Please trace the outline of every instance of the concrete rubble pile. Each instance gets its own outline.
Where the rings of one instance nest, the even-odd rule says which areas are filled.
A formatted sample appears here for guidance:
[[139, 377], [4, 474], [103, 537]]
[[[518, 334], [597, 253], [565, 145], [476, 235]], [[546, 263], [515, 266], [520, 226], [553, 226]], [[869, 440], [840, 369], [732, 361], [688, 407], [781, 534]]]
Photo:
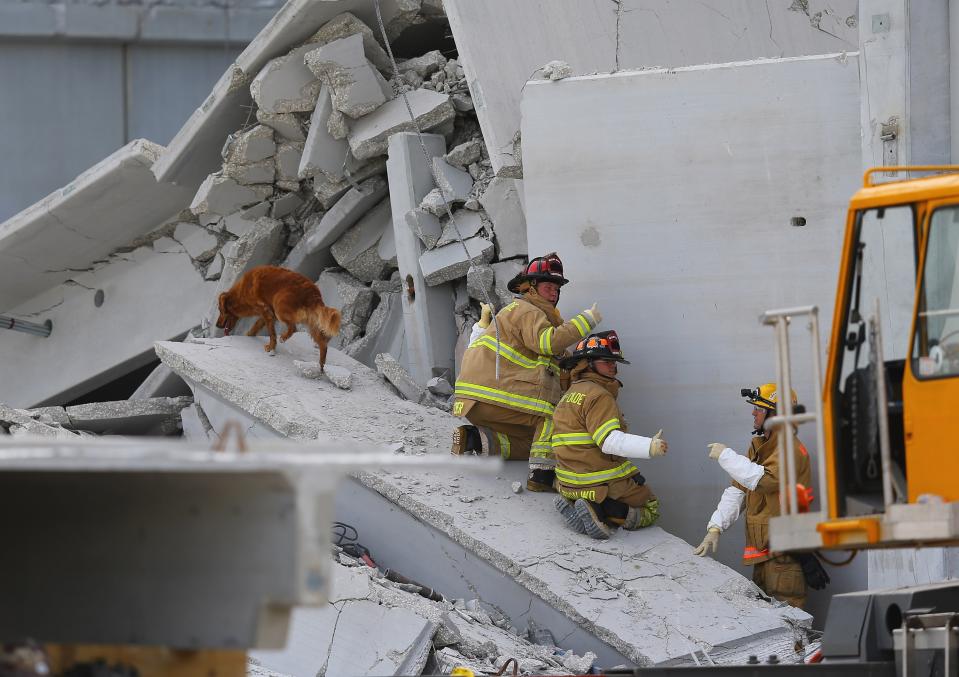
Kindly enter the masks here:
[[78, 436], [117, 435], [178, 436], [183, 432], [182, 414], [193, 404], [192, 397], [177, 397], [161, 397], [81, 404], [64, 407], [52, 406], [29, 409], [15, 409], [0, 403], [0, 433], [15, 436], [38, 436], [56, 439], [72, 439]]
[[[298, 607], [293, 614], [288, 643], [282, 651], [252, 651], [248, 659], [248, 675], [296, 677], [348, 674], [450, 674], [455, 667], [469, 667], [477, 675], [494, 675], [509, 658], [516, 658], [521, 674], [583, 675], [592, 668], [596, 655], [588, 651], [584, 656], [556, 647], [552, 635], [539, 629], [535, 638], [517, 630], [500, 608], [477, 599], [446, 599], [434, 591], [412, 582], [395, 582], [390, 572], [371, 567], [334, 545], [333, 589], [328, 606], [317, 608]], [[355, 651], [358, 645], [364, 645], [364, 651]], [[374, 623], [378, 631], [370, 635]]]
[[[274, 264], [296, 270], [317, 281], [327, 304], [342, 310], [341, 334], [331, 344], [370, 366], [385, 352], [404, 363], [400, 267], [406, 242], [395, 229], [409, 229], [415, 236], [416, 255], [426, 286], [448, 285], [460, 335], [478, 315], [478, 302], [490, 298], [499, 306], [508, 301], [505, 286], [526, 256], [525, 224], [516, 180], [494, 177], [461, 64], [436, 50], [398, 62], [398, 78], [376, 32], [348, 11], [331, 19], [304, 42], [268, 62], [249, 84], [254, 106], [247, 125], [224, 138], [221, 167], [203, 181], [190, 206], [190, 217], [177, 225], [174, 236], [203, 267], [206, 280], [218, 280], [217, 294], [229, 288], [245, 271], [257, 265]], [[402, 93], [407, 97], [419, 130], [442, 136], [448, 150], [431, 160], [435, 188], [398, 219], [385, 175], [389, 137], [414, 130]], [[215, 336], [216, 297], [202, 323], [204, 335]], [[443, 19], [431, 3], [421, 3], [419, 21]], [[393, 19], [392, 28], [417, 22], [414, 16]]]

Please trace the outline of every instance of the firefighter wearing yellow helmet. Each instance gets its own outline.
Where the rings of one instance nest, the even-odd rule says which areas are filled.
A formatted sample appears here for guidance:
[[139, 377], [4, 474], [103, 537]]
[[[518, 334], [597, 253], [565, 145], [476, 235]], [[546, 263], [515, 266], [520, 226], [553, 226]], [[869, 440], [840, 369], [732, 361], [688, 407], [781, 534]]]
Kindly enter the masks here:
[[[767, 595], [801, 608], [806, 600], [807, 584], [815, 589], [822, 589], [830, 580], [814, 555], [793, 556], [774, 553], [769, 550], [769, 519], [780, 514], [779, 489], [781, 468], [778, 447], [783, 428], [767, 429], [766, 420], [775, 414], [780, 393], [775, 383], [767, 383], [755, 389], [742, 389], [741, 394], [753, 408], [754, 437], [746, 454], [742, 455], [720, 443], [713, 443], [708, 446], [708, 455], [732, 478], [732, 484], [724, 491], [717, 507], [708, 522], [706, 535], [693, 554], [703, 556], [718, 549], [719, 535], [736, 521], [745, 507], [746, 519], [746, 543], [742, 563], [753, 567], [753, 580]], [[798, 438], [794, 438], [794, 456], [798, 483], [804, 487], [811, 487], [811, 474], [808, 453]], [[791, 395], [793, 405], [798, 406], [794, 390]]]

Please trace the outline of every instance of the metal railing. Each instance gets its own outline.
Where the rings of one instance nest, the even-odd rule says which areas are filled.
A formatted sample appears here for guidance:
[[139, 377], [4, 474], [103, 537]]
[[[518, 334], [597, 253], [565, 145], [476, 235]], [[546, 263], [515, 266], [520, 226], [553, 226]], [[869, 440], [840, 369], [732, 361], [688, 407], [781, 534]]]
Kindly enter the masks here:
[[[788, 427], [815, 422], [818, 454], [817, 461], [821, 520], [828, 519], [828, 489], [824, 456], [825, 450], [822, 414], [822, 383], [818, 307], [814, 305], [767, 311], [760, 318], [761, 324], [774, 326], [777, 342], [777, 414], [766, 422], [771, 427], [781, 426], [784, 433], [779, 440], [780, 476], [779, 494], [781, 515], [794, 515], [799, 513], [796, 486], [795, 440]], [[809, 316], [810, 349], [812, 353], [814, 400], [814, 412], [795, 413], [791, 396], [792, 382], [789, 337], [789, 323], [793, 318]]]
[[49, 319], [43, 324], [39, 324], [3, 315], [0, 315], [0, 329], [6, 329], [20, 332], [42, 337], [49, 337], [52, 331], [52, 323]]

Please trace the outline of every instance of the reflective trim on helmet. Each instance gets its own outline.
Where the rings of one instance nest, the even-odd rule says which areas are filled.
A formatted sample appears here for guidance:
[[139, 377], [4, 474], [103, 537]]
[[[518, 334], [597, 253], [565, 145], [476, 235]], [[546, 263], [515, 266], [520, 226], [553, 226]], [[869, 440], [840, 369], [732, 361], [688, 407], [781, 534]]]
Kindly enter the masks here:
[[510, 406], [540, 414], [552, 415], [555, 407], [549, 402], [471, 383], [457, 381], [455, 388], [455, 396], [460, 397], [472, 398]]
[[605, 422], [592, 434], [592, 438], [595, 442], [597, 446], [602, 447], [603, 442], [610, 432], [621, 428], [620, 420], [616, 417]]
[[583, 314], [579, 314], [571, 319], [571, 321], [580, 333], [580, 335], [585, 337], [589, 333], [591, 326], [589, 320]]
[[584, 432], [582, 433], [563, 433], [553, 435], [551, 439], [553, 445], [567, 446], [584, 445], [593, 445], [594, 441], [592, 437], [589, 433]]
[[618, 479], [623, 478], [638, 472], [638, 468], [629, 460], [616, 467], [608, 470], [588, 473], [578, 473], [559, 467], [556, 468], [556, 476], [561, 482], [571, 485], [586, 485], [612, 481]]
[[542, 366], [559, 375], [560, 371], [558, 365], [551, 359], [544, 357], [540, 357], [534, 360], [526, 357], [511, 346], [501, 341], [499, 343], [499, 348], [497, 351], [497, 343], [495, 338], [490, 335], [484, 335], [479, 338], [468, 347], [472, 348], [478, 346], [487, 348], [497, 353], [509, 361], [523, 368], [532, 369]]
[[540, 334], [539, 340], [540, 354], [545, 355], [553, 355], [552, 346], [552, 340], [554, 332], [554, 327], [549, 327]]

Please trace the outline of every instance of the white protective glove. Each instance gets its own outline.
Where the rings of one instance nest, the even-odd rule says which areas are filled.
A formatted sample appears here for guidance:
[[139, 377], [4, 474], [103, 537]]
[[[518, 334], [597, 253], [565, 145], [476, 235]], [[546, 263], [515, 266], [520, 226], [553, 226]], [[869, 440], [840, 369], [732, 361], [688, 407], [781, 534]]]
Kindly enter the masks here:
[[663, 429], [659, 429], [659, 430], [650, 441], [649, 450], [649, 456], [651, 457], [662, 456], [666, 454], [668, 449], [668, 445], [666, 441], [662, 439]]
[[600, 312], [597, 307], [597, 303], [594, 302], [591, 308], [583, 311], [583, 314], [590, 318], [593, 330], [600, 324], [602, 320], [602, 316]]
[[731, 478], [751, 491], [754, 490], [765, 473], [765, 469], [762, 465], [749, 461], [746, 457], [739, 454], [721, 443], [711, 443], [709, 447], [709, 457], [718, 461], [720, 466]]
[[479, 320], [476, 324], [484, 329], [488, 328], [492, 321], [493, 309], [491, 305], [482, 302], [480, 303], [481, 315]]
[[701, 557], [708, 554], [717, 552], [720, 534], [719, 528], [710, 527], [707, 531], [706, 535], [700, 545], [694, 549], [693, 554]]

